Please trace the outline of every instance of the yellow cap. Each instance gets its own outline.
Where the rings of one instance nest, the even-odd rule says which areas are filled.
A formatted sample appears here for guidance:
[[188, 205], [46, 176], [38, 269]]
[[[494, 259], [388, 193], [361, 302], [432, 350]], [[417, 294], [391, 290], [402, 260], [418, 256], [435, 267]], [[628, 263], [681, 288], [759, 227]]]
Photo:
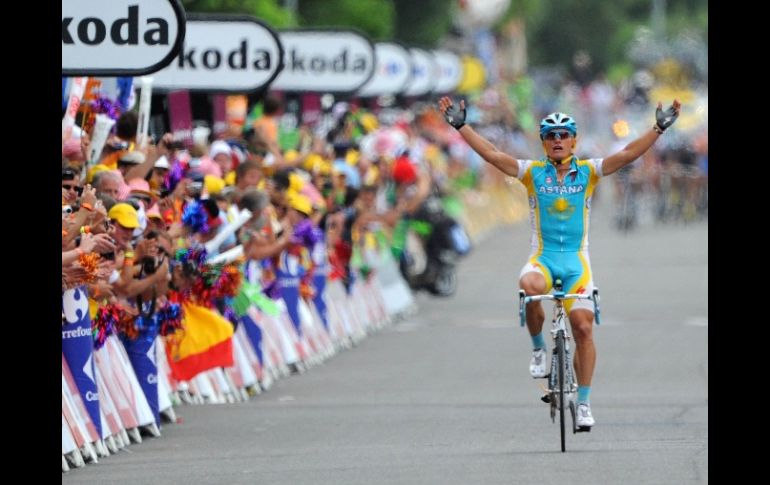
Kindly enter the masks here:
[[209, 195], [214, 195], [220, 192], [225, 186], [225, 182], [222, 178], [212, 175], [204, 175], [204, 186]]
[[113, 220], [115, 220], [122, 226], [126, 228], [133, 229], [139, 227], [139, 222], [136, 210], [130, 205], [126, 203], [118, 203], [113, 206], [108, 213], [108, 217]]
[[324, 161], [323, 157], [315, 153], [310, 153], [305, 159], [302, 165], [302, 168], [311, 173], [320, 169], [320, 166]]
[[358, 161], [360, 157], [360, 154], [358, 150], [353, 149], [349, 149], [346, 155], [345, 160], [349, 165], [355, 165]]
[[304, 180], [297, 174], [293, 172], [289, 174], [289, 186], [288, 190], [295, 192], [299, 192], [304, 185]]
[[289, 206], [297, 211], [309, 216], [312, 212], [312, 205], [310, 200], [307, 196], [303, 195], [291, 190], [287, 190], [286, 195], [286, 199]]
[[91, 184], [93, 180], [95, 176], [95, 175], [101, 172], [107, 171], [111, 170], [108, 167], [102, 164], [97, 164], [92, 167], [88, 170], [87, 177], [87, 183]]

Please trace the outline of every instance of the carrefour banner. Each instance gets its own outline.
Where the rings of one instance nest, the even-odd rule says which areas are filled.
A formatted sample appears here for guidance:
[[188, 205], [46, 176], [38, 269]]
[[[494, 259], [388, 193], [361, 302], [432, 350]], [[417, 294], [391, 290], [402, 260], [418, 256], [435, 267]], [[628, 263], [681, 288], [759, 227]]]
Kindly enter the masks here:
[[394, 95], [402, 93], [409, 83], [412, 75], [412, 59], [408, 50], [399, 44], [382, 42], [374, 44], [377, 61], [374, 75], [371, 80], [360, 89], [357, 94], [364, 97], [371, 96]]
[[439, 75], [437, 83], [433, 90], [433, 94], [443, 94], [451, 92], [455, 90], [459, 84], [462, 78], [462, 64], [460, 58], [452, 52], [441, 50], [433, 50], [432, 53], [439, 67]]
[[375, 47], [368, 38], [354, 30], [286, 30], [278, 33], [285, 52], [285, 67], [271, 85], [271, 89], [280, 90], [325, 93], [343, 93], [354, 92], [366, 83], [372, 77], [375, 67]]
[[82, 397], [92, 422], [97, 430], [98, 436], [102, 436], [98, 389], [97, 389], [93, 358], [93, 338], [89, 310], [88, 298], [84, 286], [65, 291], [62, 296], [62, 306], [66, 323], [61, 327], [62, 335], [62, 352], [74, 379], [78, 390]]
[[438, 79], [439, 73], [439, 68], [430, 52], [417, 48], [410, 48], [409, 51], [412, 61], [412, 76], [410, 81], [403, 94], [407, 96], [421, 96], [429, 94], [433, 89]]

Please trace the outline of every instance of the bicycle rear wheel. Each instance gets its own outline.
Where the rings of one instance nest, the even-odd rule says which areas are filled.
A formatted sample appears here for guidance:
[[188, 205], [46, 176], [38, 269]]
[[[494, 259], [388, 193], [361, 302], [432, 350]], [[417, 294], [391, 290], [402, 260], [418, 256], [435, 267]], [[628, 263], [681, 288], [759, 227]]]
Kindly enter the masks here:
[[565, 411], [564, 400], [566, 379], [565, 370], [565, 337], [563, 331], [559, 331], [556, 336], [556, 350], [558, 357], [558, 396], [560, 425], [561, 445], [561, 451], [566, 452], [565, 441], [566, 436], [565, 427]]

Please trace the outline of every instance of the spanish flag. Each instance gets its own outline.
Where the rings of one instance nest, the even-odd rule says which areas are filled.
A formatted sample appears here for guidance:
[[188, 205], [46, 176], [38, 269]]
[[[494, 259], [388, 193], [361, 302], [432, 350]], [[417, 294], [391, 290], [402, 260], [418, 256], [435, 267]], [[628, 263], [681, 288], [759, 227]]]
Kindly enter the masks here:
[[173, 377], [177, 380], [188, 381], [200, 373], [213, 368], [222, 367], [230, 367], [234, 365], [232, 341], [232, 336], [234, 332], [232, 324], [216, 312], [205, 307], [188, 303], [183, 303], [184, 314], [183, 328], [166, 338], [166, 351]]

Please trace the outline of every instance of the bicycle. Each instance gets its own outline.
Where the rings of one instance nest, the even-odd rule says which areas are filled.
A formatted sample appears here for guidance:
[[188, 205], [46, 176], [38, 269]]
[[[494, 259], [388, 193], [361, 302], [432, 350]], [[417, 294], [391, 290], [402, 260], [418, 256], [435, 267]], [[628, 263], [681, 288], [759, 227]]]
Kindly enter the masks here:
[[565, 453], [565, 393], [572, 420], [573, 434], [580, 432], [590, 432], [591, 427], [577, 427], [576, 422], [576, 401], [577, 385], [569, 343], [571, 339], [566, 322], [568, 318], [563, 305], [564, 300], [577, 299], [592, 300], [594, 305], [594, 312], [597, 326], [600, 322], [599, 293], [598, 288], [594, 288], [591, 295], [577, 294], [564, 294], [561, 280], [557, 279], [554, 283], [554, 292], [550, 294], [526, 296], [524, 290], [519, 290], [519, 313], [521, 326], [525, 326], [526, 318], [526, 305], [531, 302], [550, 300], [555, 301], [551, 332], [554, 342], [550, 371], [546, 376], [548, 383], [547, 393], [541, 397], [542, 401], [550, 405], [550, 417], [555, 423], [555, 415], [558, 408], [560, 421], [561, 451]]

